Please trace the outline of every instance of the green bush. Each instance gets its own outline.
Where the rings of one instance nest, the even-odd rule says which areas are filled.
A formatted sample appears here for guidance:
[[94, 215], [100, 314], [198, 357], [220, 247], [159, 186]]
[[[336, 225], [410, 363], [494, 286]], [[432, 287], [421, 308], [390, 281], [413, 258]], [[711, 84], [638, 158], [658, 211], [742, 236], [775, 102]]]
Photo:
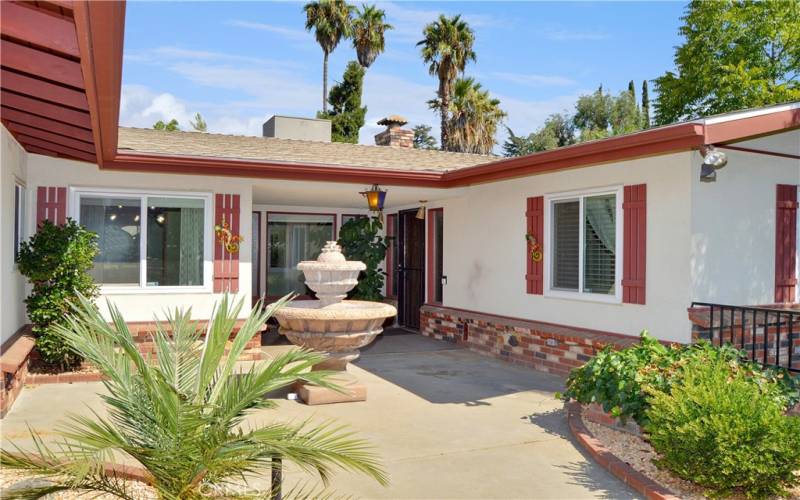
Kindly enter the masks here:
[[660, 455], [658, 465], [668, 468], [679, 476], [708, 488], [716, 495], [739, 493], [751, 498], [762, 498], [783, 494], [787, 487], [799, 483], [795, 472], [800, 470], [800, 418], [785, 416], [780, 401], [781, 386], [773, 381], [757, 385], [743, 370], [730, 370], [730, 362], [720, 358], [711, 362], [695, 359], [680, 370], [670, 392], [653, 391], [650, 406], [646, 413], [649, 422], [645, 427], [654, 448]]
[[70, 308], [68, 301], [73, 300], [78, 293], [91, 299], [97, 296], [99, 290], [88, 272], [93, 266], [93, 260], [97, 253], [96, 234], [87, 230], [70, 218], [64, 225], [55, 225], [46, 219], [29, 241], [21, 243], [17, 262], [19, 270], [32, 285], [32, 290], [26, 301], [28, 316], [32, 324], [38, 351], [45, 362], [62, 369], [76, 366], [81, 360], [53, 330], [54, 325], [63, 323]]
[[640, 424], [646, 423], [651, 394], [655, 392], [669, 392], [676, 379], [676, 375], [684, 365], [700, 362], [709, 363], [719, 361], [725, 364], [727, 374], [738, 373], [758, 386], [774, 384], [778, 389], [773, 395], [777, 403], [785, 407], [800, 401], [800, 382], [781, 369], [763, 368], [747, 360], [743, 353], [730, 346], [715, 347], [706, 342], [687, 345], [663, 345], [644, 331], [641, 335], [641, 340], [639, 344], [620, 350], [608, 346], [584, 365], [572, 371], [567, 382], [567, 390], [559, 396], [566, 400], [573, 399], [585, 404], [594, 403], [601, 405], [606, 412], [623, 419], [632, 418]]
[[385, 272], [378, 267], [384, 260], [388, 246], [388, 238], [380, 235], [383, 225], [378, 217], [363, 217], [351, 219], [341, 226], [338, 243], [342, 247], [342, 251], [348, 260], [363, 261], [366, 265], [366, 270], [360, 273], [358, 285], [350, 293], [349, 298], [372, 301], [379, 301], [383, 300], [382, 292], [384, 281]]

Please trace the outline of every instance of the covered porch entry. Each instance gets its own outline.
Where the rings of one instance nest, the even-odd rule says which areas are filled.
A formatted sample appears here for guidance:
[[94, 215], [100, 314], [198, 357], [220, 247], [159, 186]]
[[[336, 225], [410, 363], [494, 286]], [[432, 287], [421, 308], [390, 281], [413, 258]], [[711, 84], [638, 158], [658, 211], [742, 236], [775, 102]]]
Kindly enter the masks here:
[[[252, 246], [252, 295], [254, 301], [261, 297], [273, 300], [292, 292], [305, 299], [312, 295], [304, 283], [302, 273], [295, 268], [300, 261], [316, 259], [326, 241], [338, 239], [341, 227], [351, 219], [377, 215], [368, 210], [366, 199], [360, 193], [369, 187], [361, 184], [277, 180], [266, 180], [253, 182], [252, 234], [249, 241]], [[383, 234], [389, 237], [387, 256], [378, 268], [385, 273], [383, 295], [398, 306], [397, 326], [419, 331], [420, 323], [420, 308], [426, 303], [442, 303], [445, 279], [444, 267], [446, 259], [443, 246], [444, 218], [441, 200], [462, 194], [460, 189], [441, 189], [398, 186], [380, 186], [387, 191], [382, 220]]]

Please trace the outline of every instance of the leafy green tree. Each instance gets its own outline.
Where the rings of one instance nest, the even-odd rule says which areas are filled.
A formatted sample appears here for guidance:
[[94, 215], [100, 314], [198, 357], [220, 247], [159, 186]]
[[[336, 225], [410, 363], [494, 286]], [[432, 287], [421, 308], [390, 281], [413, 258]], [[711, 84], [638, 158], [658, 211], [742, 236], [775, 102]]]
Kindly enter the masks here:
[[207, 132], [207, 124], [199, 112], [195, 114], [194, 120], [190, 122], [191, 125], [194, 130], [200, 132]]
[[549, 116], [541, 128], [527, 136], [516, 136], [509, 127], [509, 136], [503, 147], [503, 154], [508, 157], [524, 155], [570, 145], [575, 143], [575, 132], [571, 117], [564, 114], [557, 113]]
[[650, 115], [650, 103], [648, 89], [648, 84], [647, 80], [643, 80], [642, 85], [642, 102], [641, 106], [642, 122], [642, 128], [645, 129], [649, 128], [651, 126]]
[[431, 126], [422, 124], [416, 126], [412, 129], [414, 134], [413, 143], [414, 148], [428, 150], [437, 150], [438, 148], [436, 139], [430, 134], [431, 130]]
[[350, 294], [350, 298], [371, 301], [380, 301], [384, 298], [382, 294], [385, 272], [379, 267], [385, 258], [388, 247], [388, 238], [381, 235], [383, 226], [379, 216], [354, 218], [343, 224], [340, 230], [338, 243], [342, 248], [343, 254], [350, 260], [355, 260], [365, 262], [366, 270], [360, 273], [358, 283]]
[[641, 130], [642, 126], [642, 121], [640, 111], [638, 107], [634, 93], [629, 90], [620, 93], [612, 102], [610, 122], [612, 135], [617, 135], [629, 133]]
[[385, 12], [374, 5], [369, 6], [364, 4], [361, 9], [356, 9], [354, 18], [352, 22], [352, 31], [353, 45], [356, 50], [358, 60], [360, 65], [365, 69], [372, 65], [378, 55], [385, 50], [385, 32], [394, 28], [392, 25], [385, 22]]
[[[274, 456], [296, 464], [300, 470], [316, 472], [325, 484], [337, 468], [367, 475], [385, 485], [388, 479], [368, 444], [340, 426], [329, 423], [314, 427], [307, 422], [267, 423], [249, 419], [255, 410], [276, 408], [275, 403], [263, 396], [299, 380], [332, 388], [331, 372], [308, 370], [324, 359], [323, 355], [298, 348], [244, 370], [237, 368], [237, 359], [270, 316], [288, 300], [288, 296], [265, 308], [259, 302], [233, 339], [229, 341], [244, 301], [231, 305], [226, 295], [218, 306], [204, 338], [188, 311], [176, 310], [156, 326], [154, 359], [148, 360], [140, 353], [121, 313], [109, 303], [110, 324], [87, 298], [80, 296], [72, 312], [58, 328], [58, 335], [104, 374], [106, 393], [101, 397], [108, 409], [107, 415], [72, 416], [62, 428], [60, 445], [54, 449], [45, 444], [42, 436], [31, 430], [34, 448], [3, 449], [0, 455], [1, 466], [41, 476], [48, 482], [29, 482], [22, 488], [4, 492], [4, 498], [36, 498], [66, 490], [76, 490], [82, 494], [104, 492], [126, 499], [137, 498], [106, 464], [135, 464], [145, 469], [148, 481], [162, 500], [231, 498], [229, 489], [248, 474], [265, 474]], [[234, 498], [275, 498], [278, 492], [251, 492]], [[318, 495], [306, 492], [304, 498], [314, 498]]]
[[65, 322], [65, 316], [69, 310], [69, 301], [75, 298], [76, 294], [81, 294], [91, 299], [98, 295], [98, 288], [89, 273], [98, 251], [96, 234], [87, 230], [72, 219], [67, 219], [65, 224], [55, 225], [47, 219], [41, 223], [36, 234], [21, 244], [17, 260], [19, 272], [32, 284], [32, 290], [26, 300], [27, 311], [36, 341], [37, 349], [45, 362], [61, 369], [67, 369], [78, 365], [82, 359], [55, 333], [56, 328]]
[[580, 133], [580, 140], [583, 141], [607, 137], [611, 123], [611, 116], [614, 105], [612, 96], [604, 91], [601, 85], [594, 93], [580, 96], [575, 106], [575, 113], [573, 117], [573, 121], [576, 128]]
[[173, 118], [169, 122], [165, 122], [161, 120], [157, 121], [153, 126], [153, 129], [165, 131], [179, 131], [180, 129], [179, 122]]
[[628, 91], [633, 97], [635, 101], [635, 85], [633, 80], [630, 80], [629, 83], [628, 87]]
[[734, 0], [708, 2], [693, 0], [687, 6], [680, 31], [686, 41], [676, 49], [674, 60], [676, 70], [667, 72], [654, 81], [658, 97], [655, 104], [655, 124], [662, 125], [682, 120], [753, 107], [800, 100], [800, 3], [796, 0], [768, 0], [764, 1]]
[[452, 151], [454, 149], [449, 138], [451, 130], [450, 109], [451, 94], [458, 74], [463, 73], [468, 60], [475, 61], [476, 57], [473, 47], [475, 39], [474, 33], [467, 23], [458, 15], [451, 17], [441, 15], [437, 20], [427, 25], [423, 31], [424, 39], [416, 44], [421, 47], [422, 60], [428, 65], [429, 74], [438, 77], [439, 81], [437, 96], [439, 104], [438, 109], [441, 119], [441, 132], [440, 143], [443, 150]]
[[[469, 77], [457, 79], [453, 85], [452, 98], [450, 102], [447, 125], [450, 131], [448, 136], [449, 144], [448, 151], [482, 154], [490, 154], [496, 142], [495, 137], [497, 129], [507, 115], [500, 107], [499, 99], [491, 97], [488, 91], [483, 89], [480, 83]], [[441, 100], [435, 99], [429, 102], [430, 108], [442, 112], [443, 105]]]
[[365, 122], [366, 107], [361, 105], [365, 69], [356, 62], [351, 60], [347, 66], [341, 82], [332, 86], [329, 97], [331, 108], [330, 112], [319, 112], [317, 117], [332, 120], [332, 138], [333, 142], [358, 143], [359, 133]]
[[328, 91], [328, 62], [329, 56], [335, 49], [343, 38], [350, 37], [352, 31], [351, 18], [354, 8], [344, 0], [318, 0], [307, 3], [303, 8], [306, 16], [306, 31], [314, 31], [316, 40], [322, 49], [324, 54], [323, 65], [322, 111], [327, 113]]

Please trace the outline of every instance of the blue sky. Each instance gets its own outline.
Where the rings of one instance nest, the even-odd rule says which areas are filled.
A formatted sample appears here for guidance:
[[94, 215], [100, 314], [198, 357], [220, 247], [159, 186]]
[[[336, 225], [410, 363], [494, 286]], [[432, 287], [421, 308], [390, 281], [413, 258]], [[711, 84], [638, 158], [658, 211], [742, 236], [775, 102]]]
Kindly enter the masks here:
[[[420, 39], [423, 26], [441, 14], [462, 14], [475, 31], [477, 60], [465, 70], [501, 101], [509, 125], [517, 134], [533, 132], [550, 113], [571, 109], [578, 95], [593, 91], [600, 84], [616, 93], [626, 88], [629, 80], [636, 80], [637, 96], [643, 79], [652, 79], [672, 68], [673, 48], [681, 42], [677, 32], [685, 3], [674, 2], [377, 2], [396, 29], [387, 34], [386, 50], [368, 70], [365, 82], [364, 102], [368, 107], [367, 124], [361, 131], [361, 142], [368, 144], [381, 128], [374, 123], [388, 114], [404, 114], [411, 124], [430, 124], [438, 136], [438, 119], [425, 103], [434, 96], [438, 81], [428, 73], [414, 44]], [[160, 119], [177, 118], [185, 129], [196, 111], [204, 116], [211, 132], [260, 136], [262, 123], [273, 114], [313, 116], [321, 105], [322, 52], [310, 33], [305, 32], [302, 2], [129, 2], [127, 8], [121, 125], [147, 127]], [[349, 41], [342, 42], [330, 58], [329, 84], [339, 79], [347, 62], [356, 58]], [[504, 132], [497, 137], [502, 143]]]

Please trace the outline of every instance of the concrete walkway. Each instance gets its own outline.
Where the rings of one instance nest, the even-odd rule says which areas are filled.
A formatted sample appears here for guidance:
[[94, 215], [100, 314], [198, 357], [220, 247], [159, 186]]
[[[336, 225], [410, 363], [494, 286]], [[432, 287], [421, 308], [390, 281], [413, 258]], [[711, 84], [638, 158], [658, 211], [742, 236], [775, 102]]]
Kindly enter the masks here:
[[[480, 356], [463, 349], [415, 335], [386, 335], [366, 350], [351, 371], [368, 387], [368, 401], [312, 407], [274, 395], [280, 406], [277, 411], [262, 411], [250, 417], [248, 423], [267, 422], [279, 419], [303, 420], [309, 418], [321, 421], [334, 419], [351, 427], [375, 445], [392, 479], [387, 489], [366, 478], [341, 471], [331, 484], [334, 491], [363, 498], [460, 498], [634, 498], [632, 491], [578, 451], [570, 436], [559, 401], [552, 396], [563, 385], [562, 379]], [[27, 421], [33, 428], [47, 432], [68, 412], [87, 413], [90, 407], [103, 413], [96, 392], [103, 389], [99, 383], [26, 387], [9, 415], [2, 422], [3, 444], [10, 438], [25, 440]], [[286, 485], [315, 479], [289, 466], [286, 472]], [[289, 346], [276, 345], [263, 348], [269, 353], [280, 352]]]

